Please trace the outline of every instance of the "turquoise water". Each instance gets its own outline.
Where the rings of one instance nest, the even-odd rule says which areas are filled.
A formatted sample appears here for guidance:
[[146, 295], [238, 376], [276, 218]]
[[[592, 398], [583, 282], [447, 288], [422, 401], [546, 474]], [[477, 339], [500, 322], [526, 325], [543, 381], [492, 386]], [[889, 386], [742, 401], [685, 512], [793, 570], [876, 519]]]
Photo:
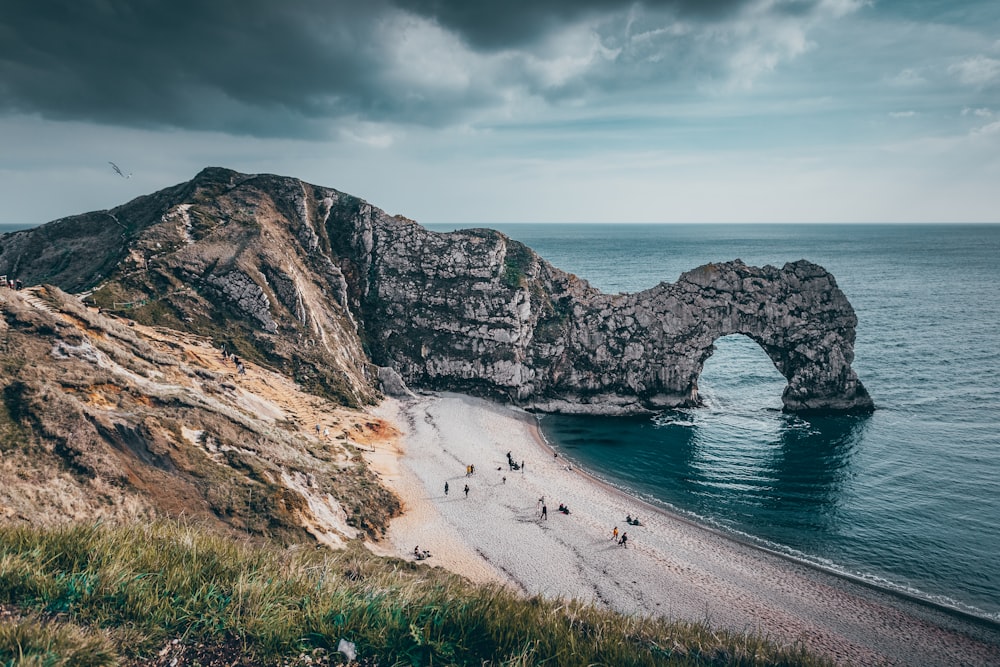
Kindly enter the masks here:
[[[639, 291], [705, 263], [739, 258], [751, 265], [782, 264], [805, 257], [832, 272], [858, 314], [855, 368], [879, 408], [867, 417], [796, 417], [780, 412], [784, 381], [758, 345], [739, 335], [721, 339], [699, 382], [706, 408], [666, 412], [653, 418], [594, 418], [548, 415], [540, 419], [544, 435], [565, 455], [602, 478], [638, 496], [815, 563], [1000, 620], [1000, 271], [1000, 225], [553, 225], [492, 225], [530, 246], [555, 265], [608, 292]], [[430, 225], [441, 232], [455, 225]]]

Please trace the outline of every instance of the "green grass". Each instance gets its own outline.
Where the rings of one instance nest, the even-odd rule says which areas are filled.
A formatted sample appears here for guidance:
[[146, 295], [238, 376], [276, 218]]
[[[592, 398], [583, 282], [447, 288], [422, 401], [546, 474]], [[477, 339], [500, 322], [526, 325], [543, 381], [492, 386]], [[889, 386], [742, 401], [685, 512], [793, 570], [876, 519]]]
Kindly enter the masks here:
[[521, 243], [513, 240], [508, 240], [504, 262], [504, 272], [502, 278], [504, 283], [511, 289], [517, 289], [523, 286], [526, 279], [526, 271], [532, 260], [532, 253], [528, 247]]
[[119, 663], [118, 656], [105, 636], [79, 627], [69, 622], [45, 622], [34, 615], [25, 619], [9, 620], [0, 620], [0, 667], [106, 667]]
[[[575, 602], [525, 597], [497, 586], [475, 586], [440, 569], [371, 555], [358, 543], [336, 552], [311, 546], [288, 549], [234, 541], [187, 524], [165, 523], [118, 528], [79, 525], [47, 530], [28, 527], [0, 527], [0, 604], [13, 605], [33, 617], [59, 620], [45, 624], [35, 621], [1, 629], [0, 664], [104, 664], [96, 656], [113, 654], [103, 637], [113, 638], [114, 650], [131, 660], [148, 658], [172, 639], [210, 644], [234, 643], [257, 664], [279, 664], [316, 648], [334, 652], [340, 637], [356, 643], [360, 660], [381, 665], [823, 665], [797, 648], [781, 648], [756, 637], [714, 631], [702, 625], [620, 615]], [[73, 651], [88, 651], [95, 662], [46, 662], [46, 656], [65, 656]], [[10, 662], [25, 645], [40, 656], [35, 662]]]

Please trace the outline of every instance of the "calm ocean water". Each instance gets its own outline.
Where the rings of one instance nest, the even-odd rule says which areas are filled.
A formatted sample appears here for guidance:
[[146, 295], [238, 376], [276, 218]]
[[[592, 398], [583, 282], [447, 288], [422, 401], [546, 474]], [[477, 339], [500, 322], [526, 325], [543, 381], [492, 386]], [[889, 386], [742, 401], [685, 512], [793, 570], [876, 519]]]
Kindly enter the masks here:
[[[705, 263], [739, 258], [751, 265], [777, 265], [805, 257], [832, 272], [859, 317], [854, 367], [879, 408], [869, 416], [794, 417], [780, 412], [784, 380], [761, 349], [743, 335], [720, 338], [699, 382], [706, 408], [666, 412], [653, 418], [590, 418], [547, 415], [540, 420], [545, 435], [563, 454], [607, 481], [649, 501], [695, 517], [702, 522], [833, 569], [1000, 620], [1000, 225], [491, 225], [530, 246], [555, 265], [610, 293], [643, 290]], [[440, 232], [457, 228], [453, 225], [429, 225]]]
[[[607, 292], [640, 291], [705, 263], [739, 258], [751, 265], [778, 265], [805, 257], [832, 272], [859, 317], [854, 367], [879, 407], [871, 416], [803, 418], [780, 413], [783, 379], [757, 344], [740, 335], [721, 339], [699, 382], [706, 408], [666, 412], [653, 418], [589, 418], [547, 415], [540, 420], [545, 435], [563, 454], [602, 478], [646, 500], [689, 515], [702, 522], [824, 566], [1000, 620], [1000, 292], [1000, 225], [510, 225], [491, 225], [532, 247], [549, 261]], [[429, 225], [433, 230], [450, 231], [456, 225]], [[0, 233], [19, 228], [0, 225]]]

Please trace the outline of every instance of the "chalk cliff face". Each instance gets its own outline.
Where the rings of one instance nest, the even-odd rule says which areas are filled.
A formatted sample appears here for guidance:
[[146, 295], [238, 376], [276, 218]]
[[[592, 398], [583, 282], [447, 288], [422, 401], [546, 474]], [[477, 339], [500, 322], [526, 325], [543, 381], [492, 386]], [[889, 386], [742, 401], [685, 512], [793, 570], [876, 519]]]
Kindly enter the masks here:
[[28, 283], [47, 282], [74, 291], [96, 288], [91, 298], [102, 307], [127, 311], [137, 320], [206, 332], [347, 402], [364, 403], [375, 399], [378, 380], [399, 375], [412, 387], [459, 390], [496, 397], [539, 410], [602, 413], [627, 413], [698, 404], [697, 379], [719, 336], [741, 333], [758, 342], [789, 382], [782, 399], [787, 410], [870, 410], [873, 402], [852, 369], [856, 316], [831, 274], [803, 260], [780, 267], [749, 267], [737, 260], [700, 267], [671, 282], [635, 294], [607, 295], [547, 263], [524, 245], [490, 229], [436, 234], [405, 218], [387, 214], [352, 196], [289, 178], [244, 175], [221, 169], [206, 169], [192, 181], [108, 211], [66, 219], [0, 239], [0, 273], [15, 273]]

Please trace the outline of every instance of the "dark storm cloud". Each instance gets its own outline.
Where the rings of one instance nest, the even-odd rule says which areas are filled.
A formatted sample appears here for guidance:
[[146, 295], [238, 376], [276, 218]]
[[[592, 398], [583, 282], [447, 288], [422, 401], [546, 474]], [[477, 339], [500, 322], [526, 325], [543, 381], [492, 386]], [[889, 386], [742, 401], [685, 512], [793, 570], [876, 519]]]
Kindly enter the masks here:
[[585, 16], [627, 11], [631, 5], [640, 4], [651, 9], [669, 9], [681, 15], [699, 18], [709, 18], [728, 13], [748, 3], [747, 0], [650, 0], [640, 3], [605, 0], [511, 0], [505, 2], [477, 2], [457, 0], [399, 0], [397, 5], [425, 16], [433, 17], [442, 24], [459, 32], [475, 47], [491, 49], [522, 45], [538, 38], [557, 25]]
[[[506, 49], [529, 49], [554, 29], [584, 18], [627, 14], [632, 4], [599, 0], [511, 0], [506, 3], [477, 3], [464, 0], [371, 0], [363, 3], [321, 0], [6, 0], [0, 10], [0, 111], [39, 114], [48, 118], [137, 126], [216, 130], [261, 136], [313, 136], [328, 133], [333, 120], [344, 117], [434, 125], [451, 123], [469, 110], [495, 103], [501, 95], [498, 84], [523, 87], [533, 92], [540, 90], [527, 71], [514, 65], [501, 81], [474, 81], [467, 86], [440, 87], [431, 82], [401, 77], [383, 22], [403, 10], [448, 30], [475, 53], [486, 54]], [[712, 21], [738, 12], [749, 0], [649, 0], [643, 7], [694, 21]], [[792, 11], [813, 5], [817, 1], [789, 0], [778, 4]], [[578, 81], [541, 93], [556, 96], [582, 84]], [[593, 78], [595, 85], [616, 80], [605, 72]]]
[[92, 120], [109, 123], [146, 124], [284, 134], [296, 132], [294, 128], [266, 127], [277, 111], [289, 116], [292, 125], [379, 105], [377, 91], [371, 90], [371, 70], [378, 65], [377, 48], [368, 38], [369, 18], [332, 3], [308, 0], [289, 3], [237, 0], [191, 1], [110, 0], [16, 1], [6, 4], [0, 19], [0, 83], [6, 108], [58, 118]]

